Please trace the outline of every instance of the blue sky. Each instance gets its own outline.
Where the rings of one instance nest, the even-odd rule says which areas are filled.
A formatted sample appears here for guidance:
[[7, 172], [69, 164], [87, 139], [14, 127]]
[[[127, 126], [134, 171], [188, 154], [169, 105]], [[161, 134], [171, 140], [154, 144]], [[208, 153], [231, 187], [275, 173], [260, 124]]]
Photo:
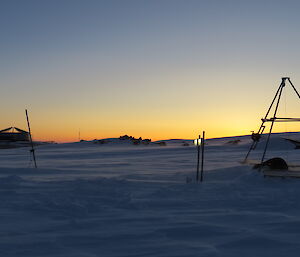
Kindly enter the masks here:
[[[150, 137], [192, 137], [199, 130], [206, 129], [211, 131], [211, 136], [226, 136], [234, 134], [242, 134], [255, 129], [280, 81], [281, 76], [291, 76], [296, 86], [300, 84], [299, 67], [300, 20], [298, 13], [300, 3], [296, 1], [93, 1], [12, 1], [0, 2], [0, 74], [3, 91], [1, 127], [16, 125], [23, 127], [23, 109], [29, 108], [36, 126], [36, 136], [41, 139], [70, 140], [76, 137], [79, 127], [87, 138], [113, 136], [125, 133]], [[4, 108], [11, 106], [9, 112]], [[232, 120], [224, 119], [232, 116]]]

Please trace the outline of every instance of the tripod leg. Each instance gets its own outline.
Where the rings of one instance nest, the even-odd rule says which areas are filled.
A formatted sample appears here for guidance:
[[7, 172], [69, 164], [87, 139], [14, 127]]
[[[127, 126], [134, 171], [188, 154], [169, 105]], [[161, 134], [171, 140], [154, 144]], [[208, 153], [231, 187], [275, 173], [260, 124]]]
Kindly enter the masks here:
[[264, 119], [266, 119], [269, 113], [270, 112], [273, 105], [280, 91], [284, 84], [283, 85], [284, 81], [282, 81], [273, 99], [270, 106], [269, 107]]
[[[247, 154], [246, 155], [246, 156], [243, 162], [246, 163], [249, 155], [250, 155], [251, 151], [255, 149], [259, 139], [257, 140], [252, 142], [252, 143]], [[265, 127], [264, 125], [264, 121], [263, 121], [259, 129], [257, 134], [260, 135], [263, 133]]]
[[256, 147], [254, 146], [256, 142], [253, 141], [252, 144], [249, 149], [243, 162], [244, 163], [246, 163], [249, 155], [250, 155], [250, 152]]
[[[270, 111], [279, 93], [281, 88], [282, 88], [282, 84], [284, 82], [282, 81], [278, 89], [277, 90], [275, 95], [269, 107], [264, 119], [266, 119], [269, 114]], [[246, 156], [243, 162], [246, 162], [248, 158], [249, 154], [250, 156], [251, 151], [255, 149], [257, 143], [253, 142], [247, 154], [246, 155]], [[264, 122], [265, 121], [263, 121], [258, 132], [258, 134], [262, 134], [264, 129], [264, 125], [263, 127]]]
[[289, 77], [288, 80], [290, 84], [300, 99], [300, 96], [298, 92], [291, 81]]
[[282, 78], [282, 82], [280, 86], [280, 90], [277, 102], [275, 109], [273, 118], [275, 118], [272, 121], [269, 133], [267, 139], [263, 154], [262, 156], [260, 168], [261, 169], [266, 153], [270, 138], [272, 131], [276, 116], [277, 112], [281, 97], [283, 88], [285, 85], [285, 79], [287, 78]]

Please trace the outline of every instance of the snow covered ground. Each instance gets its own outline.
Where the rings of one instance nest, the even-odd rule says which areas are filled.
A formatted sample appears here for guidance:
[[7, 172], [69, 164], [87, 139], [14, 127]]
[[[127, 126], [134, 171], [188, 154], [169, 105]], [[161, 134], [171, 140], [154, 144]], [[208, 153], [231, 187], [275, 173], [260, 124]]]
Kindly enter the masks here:
[[[201, 185], [194, 182], [187, 183], [187, 178], [195, 178], [197, 150], [195, 146], [183, 146], [181, 140], [167, 141], [167, 146], [149, 145], [145, 146], [116, 141], [110, 144], [95, 144], [91, 142], [45, 145], [36, 148], [38, 169], [33, 169], [29, 162], [29, 148], [0, 149], [0, 256], [22, 256], [39, 257], [50, 256], [73, 257], [132, 257], [153, 256], [157, 257], [240, 256], [258, 257], [263, 256], [300, 256], [300, 179], [265, 178], [250, 166], [241, 164], [250, 144], [250, 137], [239, 137], [207, 140], [204, 181]], [[300, 150], [295, 150], [292, 144], [282, 139], [282, 135], [274, 135], [267, 158], [281, 156], [290, 163], [299, 163]], [[258, 159], [261, 154], [262, 145], [249, 158]], [[299, 137], [299, 134], [290, 134], [283, 137]], [[233, 140], [241, 140], [236, 144], [227, 143]]]

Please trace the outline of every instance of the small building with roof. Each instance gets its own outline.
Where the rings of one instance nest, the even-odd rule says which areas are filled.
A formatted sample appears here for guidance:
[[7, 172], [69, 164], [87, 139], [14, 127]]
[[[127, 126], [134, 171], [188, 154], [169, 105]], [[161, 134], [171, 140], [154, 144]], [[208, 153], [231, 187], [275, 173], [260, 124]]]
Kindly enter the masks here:
[[10, 127], [2, 130], [0, 130], [0, 142], [3, 141], [9, 142], [24, 141], [30, 141], [30, 137], [28, 132], [24, 130], [14, 127]]

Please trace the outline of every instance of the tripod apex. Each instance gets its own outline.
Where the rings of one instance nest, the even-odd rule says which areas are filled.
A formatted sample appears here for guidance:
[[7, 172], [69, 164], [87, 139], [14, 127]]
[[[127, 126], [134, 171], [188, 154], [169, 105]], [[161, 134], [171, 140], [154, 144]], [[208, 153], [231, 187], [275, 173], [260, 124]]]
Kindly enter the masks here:
[[284, 80], [288, 79], [289, 81], [290, 77], [282, 77], [282, 80]]

